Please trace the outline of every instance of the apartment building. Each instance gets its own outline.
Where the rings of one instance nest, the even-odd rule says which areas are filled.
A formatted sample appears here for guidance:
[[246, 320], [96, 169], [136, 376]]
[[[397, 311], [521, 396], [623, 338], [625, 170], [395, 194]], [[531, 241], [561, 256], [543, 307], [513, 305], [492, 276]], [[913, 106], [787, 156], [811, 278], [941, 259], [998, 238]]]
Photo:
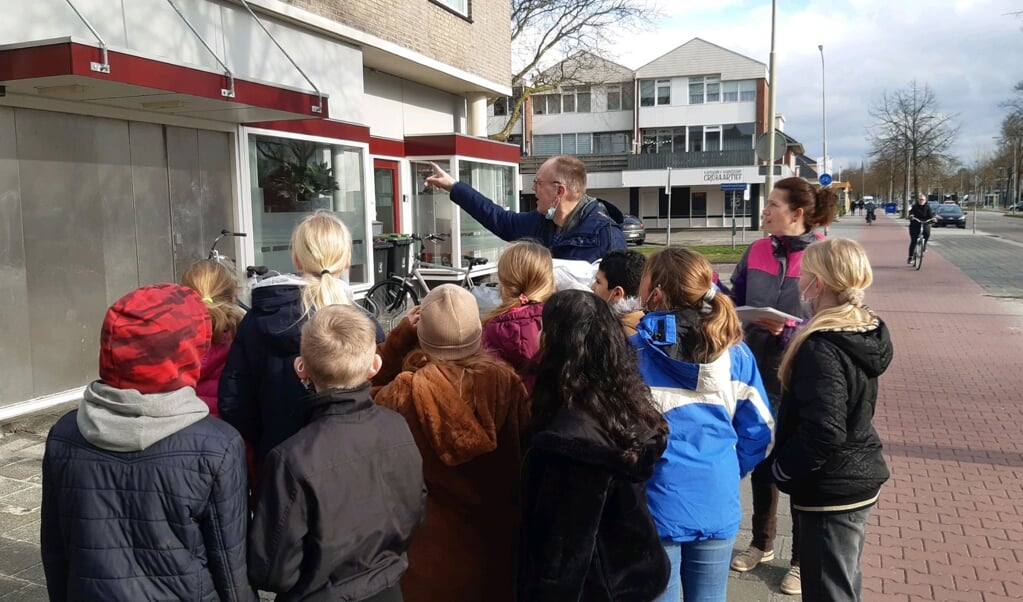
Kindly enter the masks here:
[[433, 250], [436, 258], [460, 258], [464, 252], [496, 258], [503, 244], [457, 208], [446, 197], [422, 186], [433, 160], [513, 210], [518, 203], [518, 147], [486, 140], [487, 97], [510, 94], [509, 3], [505, 0], [53, 0], [36, 0], [11, 6], [0, 21], [0, 224], [0, 285], [7, 299], [0, 320], [0, 418], [73, 398], [95, 377], [99, 329], [106, 307], [130, 289], [146, 283], [177, 280], [186, 266], [202, 257], [221, 228], [248, 233], [223, 249], [242, 265], [261, 264], [283, 272], [292, 270], [288, 242], [294, 224], [322, 207], [340, 214], [353, 233], [354, 257], [348, 279], [358, 295], [374, 283], [372, 230], [452, 233], [450, 244]]
[[[640, 217], [649, 227], [704, 228], [731, 226], [757, 228], [766, 169], [755, 153], [756, 140], [768, 130], [768, 72], [765, 64], [696, 37], [634, 71], [591, 55], [576, 55], [565, 60], [570, 64], [582, 62], [584, 67], [559, 65], [554, 68], [573, 73], [574, 77], [552, 92], [535, 95], [516, 139], [525, 155], [521, 160], [522, 188], [525, 192], [536, 169], [549, 156], [562, 153], [576, 155], [587, 164], [589, 194], [612, 202], [623, 211]], [[799, 143], [784, 133], [784, 117], [775, 118], [784, 144], [779, 144], [783, 156], [775, 168], [776, 178], [796, 175], [796, 159], [804, 151]], [[492, 132], [503, 127], [502, 115], [491, 115], [487, 128]], [[523, 204], [531, 203], [530, 195], [524, 195]]]

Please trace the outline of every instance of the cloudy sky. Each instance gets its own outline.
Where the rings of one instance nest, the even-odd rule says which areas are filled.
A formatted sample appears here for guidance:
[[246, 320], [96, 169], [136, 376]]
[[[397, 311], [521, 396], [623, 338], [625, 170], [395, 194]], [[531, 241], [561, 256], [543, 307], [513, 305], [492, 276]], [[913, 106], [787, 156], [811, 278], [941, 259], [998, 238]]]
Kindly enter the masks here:
[[[867, 111], [886, 93], [904, 88], [914, 79], [933, 88], [940, 112], [956, 114], [960, 132], [951, 153], [968, 165], [995, 146], [1001, 119], [1007, 111], [998, 104], [1011, 96], [1014, 84], [1023, 80], [1023, 19], [1010, 13], [1023, 10], [1023, 0], [777, 0], [776, 52], [777, 111], [786, 117], [786, 132], [803, 143], [809, 157], [822, 155], [821, 56], [817, 45], [824, 44], [828, 151], [835, 168], [858, 166], [869, 150], [866, 131], [874, 123]], [[661, 3], [662, 18], [653, 25], [655, 31], [621, 36], [614, 52], [622, 65], [635, 69], [697, 36], [768, 65], [770, 52], [771, 0], [668, 0]]]

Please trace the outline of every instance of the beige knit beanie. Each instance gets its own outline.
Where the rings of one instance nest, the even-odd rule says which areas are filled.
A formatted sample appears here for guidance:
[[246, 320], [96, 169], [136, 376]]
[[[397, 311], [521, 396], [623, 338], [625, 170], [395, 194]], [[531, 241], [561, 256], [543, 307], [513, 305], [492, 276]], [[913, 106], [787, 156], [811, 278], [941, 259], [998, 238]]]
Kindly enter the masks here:
[[421, 302], [421, 318], [417, 328], [419, 341], [422, 348], [428, 355], [441, 360], [457, 360], [473, 354], [480, 348], [482, 327], [480, 322], [478, 306], [475, 297], [466, 290], [453, 284], [444, 284], [433, 289]]

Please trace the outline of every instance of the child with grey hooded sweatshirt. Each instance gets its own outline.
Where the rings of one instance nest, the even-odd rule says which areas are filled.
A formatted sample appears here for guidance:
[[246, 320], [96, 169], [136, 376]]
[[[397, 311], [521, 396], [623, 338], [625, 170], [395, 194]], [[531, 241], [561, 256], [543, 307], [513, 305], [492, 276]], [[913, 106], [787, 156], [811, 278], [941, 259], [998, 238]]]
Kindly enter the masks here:
[[245, 601], [257, 599], [247, 580], [246, 554], [247, 490], [244, 444], [240, 435], [226, 423], [209, 416], [208, 407], [194, 392], [203, 356], [210, 343], [212, 326], [205, 304], [195, 291], [171, 283], [140, 287], [117, 301], [108, 310], [101, 329], [99, 379], [88, 386], [78, 410], [63, 416], [49, 432], [43, 462], [41, 536], [42, 557], [50, 600], [137, 600]]

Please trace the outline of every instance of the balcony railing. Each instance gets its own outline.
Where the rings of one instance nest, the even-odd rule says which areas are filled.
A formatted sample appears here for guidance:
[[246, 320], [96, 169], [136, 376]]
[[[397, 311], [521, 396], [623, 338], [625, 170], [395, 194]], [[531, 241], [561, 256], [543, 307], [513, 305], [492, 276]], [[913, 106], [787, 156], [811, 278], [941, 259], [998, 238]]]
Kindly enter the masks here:
[[667, 167], [678, 168], [698, 168], [721, 167], [751, 166], [756, 164], [754, 149], [718, 151], [658, 153], [628, 155], [628, 170], [637, 170], [662, 169]]
[[[624, 153], [619, 154], [593, 155], [576, 155], [585, 165], [588, 173], [597, 172], [620, 171], [628, 169], [628, 155]], [[520, 158], [520, 173], [535, 173], [544, 162], [551, 157], [548, 156], [524, 156]]]
[[[667, 167], [678, 168], [695, 168], [751, 166], [756, 164], [755, 153], [751, 148], [746, 150], [660, 153], [654, 154], [636, 154], [576, 155], [584, 163], [588, 173], [601, 172], [635, 170], [662, 169]], [[549, 156], [522, 156], [520, 160], [520, 173], [535, 173]]]

